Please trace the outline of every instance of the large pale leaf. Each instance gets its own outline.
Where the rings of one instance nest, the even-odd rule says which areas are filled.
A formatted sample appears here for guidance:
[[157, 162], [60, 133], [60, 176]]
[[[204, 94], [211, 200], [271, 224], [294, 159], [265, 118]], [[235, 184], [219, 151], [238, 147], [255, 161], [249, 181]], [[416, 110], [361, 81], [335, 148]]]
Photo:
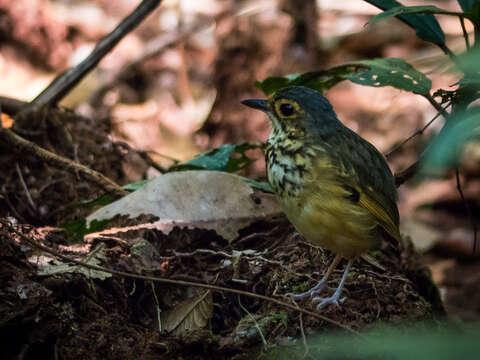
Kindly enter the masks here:
[[241, 177], [223, 172], [198, 170], [200, 171], [185, 171], [168, 173], [152, 180], [136, 191], [98, 210], [87, 218], [87, 224], [96, 221], [108, 220], [118, 215], [126, 215], [131, 218], [135, 218], [141, 215], [153, 215], [159, 218], [158, 222], [150, 223], [149, 228], [156, 228], [167, 234], [175, 226], [216, 230], [218, 234], [228, 240], [236, 239], [239, 230], [260, 219], [281, 213], [272, 195], [254, 191]]
[[[398, 15], [397, 18], [404, 22], [415, 30], [418, 37], [426, 41], [434, 43], [443, 47], [445, 43], [445, 37], [444, 33], [435, 17], [430, 14], [419, 15], [417, 14], [407, 14], [405, 15]], [[393, 0], [364, 0], [367, 2], [383, 10], [388, 10], [403, 5], [397, 1]]]

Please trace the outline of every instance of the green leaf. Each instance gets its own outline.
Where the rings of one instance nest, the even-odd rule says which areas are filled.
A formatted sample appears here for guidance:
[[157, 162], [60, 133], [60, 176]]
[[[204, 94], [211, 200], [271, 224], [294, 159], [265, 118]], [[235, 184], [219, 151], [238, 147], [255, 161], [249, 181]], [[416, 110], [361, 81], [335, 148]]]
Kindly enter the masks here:
[[81, 218], [70, 222], [62, 226], [65, 230], [68, 237], [69, 238], [79, 241], [82, 240], [85, 235], [103, 230], [105, 229], [107, 225], [110, 220], [102, 220], [100, 221], [94, 220], [90, 223], [90, 227], [87, 229], [86, 222], [86, 218]]
[[[411, 27], [416, 31], [416, 35], [423, 40], [439, 45], [443, 47], [445, 44], [445, 37], [444, 33], [435, 17], [430, 14], [419, 15], [417, 14], [407, 14], [403, 15], [398, 15], [397, 18]], [[389, 10], [396, 7], [403, 6], [402, 4], [394, 0], [364, 0], [367, 2], [383, 10]]]
[[471, 74], [469, 75], [475, 74], [478, 76], [480, 73], [480, 69], [478, 65], [480, 64], [480, 49], [476, 48], [473, 48], [463, 53], [458, 55], [457, 58], [458, 59], [457, 63], [459, 70], [466, 74]]
[[150, 181], [150, 179], [148, 180], [142, 180], [132, 183], [122, 186], [123, 189], [128, 191], [132, 191], [132, 192], [139, 189], [139, 188], [143, 186]]
[[437, 174], [457, 165], [463, 148], [467, 142], [480, 135], [480, 114], [465, 113], [450, 119], [438, 135], [434, 138], [426, 152], [420, 173], [424, 176], [432, 173]]
[[473, 6], [477, 3], [478, 3], [478, 0], [457, 0], [457, 1], [461, 7], [464, 12], [468, 12], [472, 10]]
[[252, 188], [260, 190], [265, 192], [272, 193], [273, 193], [273, 190], [270, 184], [266, 182], [260, 182], [249, 178], [243, 177], [241, 178]]
[[[359, 61], [352, 63], [335, 67], [327, 70], [300, 74], [288, 75], [271, 82], [269, 77], [262, 81], [257, 81], [257, 86], [268, 95], [282, 87], [288, 86], [299, 85], [309, 87], [321, 92], [331, 87], [341, 81], [348, 79], [356, 83], [363, 85], [379, 87], [384, 86], [392, 86], [402, 90], [406, 90], [419, 94], [428, 94], [431, 88], [431, 80], [402, 59], [398, 58], [380, 58], [376, 59]], [[276, 88], [272, 85], [281, 86]], [[268, 84], [264, 88], [263, 84]]]
[[170, 171], [201, 170], [208, 170], [230, 172], [234, 172], [244, 168], [256, 160], [248, 157], [245, 152], [250, 149], [260, 148], [261, 144], [243, 143], [231, 144], [225, 144], [215, 149], [206, 152], [199, 155], [194, 158], [183, 163], [172, 166], [169, 170]]
[[459, 12], [453, 12], [444, 10], [435, 6], [399, 6], [383, 12], [375, 16], [370, 19], [369, 23], [373, 23], [389, 17], [394, 17], [405, 14], [438, 14], [458, 16], [462, 16], [467, 17], [466, 14]]
[[403, 90], [410, 91], [417, 94], [429, 94], [431, 87], [431, 80], [402, 59], [398, 58], [381, 58], [377, 59], [359, 61], [358, 63], [369, 67], [369, 70], [357, 73], [349, 77], [350, 81], [363, 85], [379, 87], [390, 86]]
[[342, 65], [326, 70], [311, 72], [300, 74], [290, 74], [283, 77], [271, 77], [261, 81], [256, 81], [255, 85], [267, 95], [269, 95], [281, 88], [288, 86], [292, 86], [299, 85], [309, 87], [320, 92], [327, 90], [342, 81], [348, 79], [348, 76], [362, 70], [367, 70], [369, 67], [359, 64], [352, 64]]
[[297, 78], [301, 77], [301, 74], [290, 74], [283, 77], [270, 77], [262, 81], [256, 81], [255, 86], [261, 90], [267, 95], [268, 95], [276, 91], [277, 89], [285, 87], [291, 82], [296, 80]]
[[[87, 206], [91, 207], [100, 206], [105, 206], [111, 203], [117, 199], [110, 194], [106, 193], [94, 199], [90, 199], [82, 201], [76, 206]], [[151, 180], [141, 180], [139, 181], [122, 186], [122, 189], [132, 192], [138, 189], [150, 181]]]

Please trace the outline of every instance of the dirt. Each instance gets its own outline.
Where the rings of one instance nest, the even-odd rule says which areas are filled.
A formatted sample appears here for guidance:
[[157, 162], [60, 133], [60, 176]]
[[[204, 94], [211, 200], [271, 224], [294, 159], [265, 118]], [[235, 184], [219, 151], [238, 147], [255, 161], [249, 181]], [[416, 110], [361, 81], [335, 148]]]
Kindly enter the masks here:
[[[208, 327], [176, 336], [160, 332], [157, 317], [157, 305], [165, 312], [186, 298], [188, 288], [123, 278], [114, 276], [103, 281], [75, 273], [63, 273], [51, 276], [39, 276], [37, 266], [31, 259], [39, 252], [3, 227], [0, 232], [2, 280], [0, 314], [1, 346], [8, 359], [22, 354], [22, 358], [50, 358], [52, 354], [64, 359], [80, 359], [155, 358], [159, 357], [201, 359], [207, 356], [219, 359], [244, 354], [255, 347], [261, 348], [262, 339], [256, 327], [261, 323], [262, 334], [270, 344], [280, 343], [289, 337], [298, 338], [303, 332], [339, 330], [334, 325], [306, 316], [300, 326], [297, 312], [265, 301], [219, 291], [213, 292], [213, 314]], [[174, 279], [206, 283], [253, 292], [289, 302], [282, 294], [312, 286], [325, 270], [333, 255], [304, 243], [283, 218], [271, 223], [258, 223], [244, 230], [239, 238], [231, 245], [212, 231], [176, 229], [167, 236], [157, 231], [133, 231], [122, 235], [121, 240], [111, 235], [108, 239], [100, 237], [90, 242], [83, 253], [62, 250], [71, 242], [62, 232], [23, 226], [17, 226], [24, 235], [66, 255], [85, 258], [89, 250], [103, 242], [107, 257], [103, 266], [112, 269]], [[346, 284], [346, 301], [339, 307], [331, 305], [320, 313], [326, 317], [355, 329], [362, 329], [380, 321], [403, 326], [419, 321], [441, 319], [444, 311], [426, 272], [407, 244], [398, 249], [389, 244], [375, 256], [384, 270], [360, 260], [356, 262]], [[151, 251], [140, 254], [133, 250], [142, 240], [151, 244]], [[329, 285], [336, 286], [341, 276], [341, 268], [335, 272]], [[307, 300], [298, 305], [315, 312], [314, 304]], [[237, 258], [228, 257], [236, 252], [246, 254]], [[256, 321], [251, 320], [252, 313]]]
[[[90, 210], [82, 206], [83, 201], [97, 198], [103, 190], [86, 181], [77, 174], [70, 171], [50, 166], [34, 157], [10, 150], [5, 144], [0, 144], [0, 170], [3, 180], [1, 189], [0, 214], [6, 214], [16, 217], [21, 223], [38, 225], [53, 224], [61, 224], [85, 214]], [[17, 120], [13, 128], [25, 138], [60, 156], [72, 159], [101, 173], [119, 183], [127, 182], [122, 166], [128, 162], [128, 153], [122, 145], [111, 141], [109, 137], [110, 125], [109, 120], [94, 119], [82, 117], [71, 112], [52, 109], [43, 109], [23, 120], [23, 124]]]

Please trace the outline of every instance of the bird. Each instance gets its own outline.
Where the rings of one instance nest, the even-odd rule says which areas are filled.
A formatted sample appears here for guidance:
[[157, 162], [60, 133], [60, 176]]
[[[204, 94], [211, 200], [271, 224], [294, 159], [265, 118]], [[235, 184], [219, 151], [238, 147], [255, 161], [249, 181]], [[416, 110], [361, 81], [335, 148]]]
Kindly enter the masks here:
[[[265, 154], [267, 177], [279, 204], [288, 219], [307, 242], [331, 251], [336, 255], [321, 280], [308, 291], [298, 294], [286, 293], [296, 301], [310, 297], [319, 310], [330, 304], [338, 305], [345, 300], [340, 298], [348, 274], [354, 259], [372, 250], [379, 249], [383, 236], [400, 242], [399, 215], [397, 204], [397, 193], [394, 177], [383, 155], [369, 142], [343, 124], [338, 118], [329, 100], [318, 91], [304, 86], [289, 86], [278, 89], [269, 99], [249, 99], [241, 101], [242, 104], [267, 114], [271, 124], [271, 131], [266, 143]], [[342, 278], [332, 296], [321, 297], [330, 276], [342, 259], [348, 260]]]

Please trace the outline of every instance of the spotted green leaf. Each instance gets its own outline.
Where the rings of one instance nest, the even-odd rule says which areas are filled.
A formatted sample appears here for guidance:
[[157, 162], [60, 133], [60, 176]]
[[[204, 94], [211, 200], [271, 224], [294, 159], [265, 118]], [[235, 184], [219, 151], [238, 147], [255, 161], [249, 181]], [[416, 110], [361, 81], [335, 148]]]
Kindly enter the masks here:
[[398, 58], [380, 58], [369, 60], [363, 60], [321, 71], [290, 75], [280, 78], [268, 78], [262, 81], [257, 81], [256, 86], [260, 88], [267, 96], [279, 89], [288, 86], [299, 85], [309, 87], [321, 92], [346, 79], [359, 84], [376, 87], [389, 86], [419, 94], [428, 94], [431, 88], [431, 80], [402, 59]]

